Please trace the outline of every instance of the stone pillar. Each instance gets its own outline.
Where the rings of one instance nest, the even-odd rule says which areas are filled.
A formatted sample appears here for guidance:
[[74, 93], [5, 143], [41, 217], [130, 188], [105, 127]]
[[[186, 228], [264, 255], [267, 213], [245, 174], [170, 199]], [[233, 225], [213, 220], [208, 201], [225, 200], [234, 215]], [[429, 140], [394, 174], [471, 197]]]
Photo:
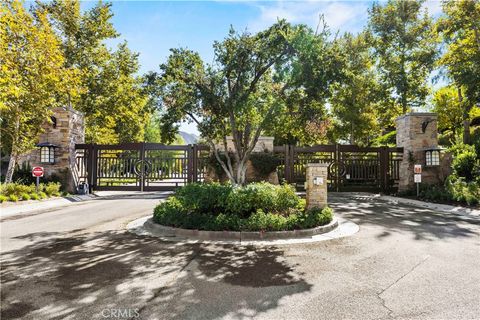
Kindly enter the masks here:
[[402, 163], [401, 161], [399, 171], [400, 176], [398, 190], [402, 192], [413, 189], [415, 185], [413, 168], [415, 164], [421, 164], [423, 169], [422, 176], [422, 183], [437, 183], [439, 178], [438, 167], [425, 168], [425, 149], [438, 148], [437, 127], [437, 115], [434, 113], [409, 113], [396, 118], [396, 141], [397, 147], [404, 147]]
[[78, 182], [78, 176], [76, 168], [76, 155], [75, 144], [84, 143], [85, 134], [83, 114], [71, 108], [58, 107], [53, 109], [52, 121], [46, 122], [42, 127], [43, 131], [38, 138], [38, 143], [50, 143], [57, 146], [55, 149], [55, 163], [40, 163], [40, 150], [38, 148], [20, 158], [20, 163], [27, 162], [32, 166], [42, 166], [45, 170], [45, 177], [58, 179], [61, 181], [63, 188], [70, 192], [75, 192]]
[[328, 168], [328, 164], [318, 163], [308, 163], [306, 166], [306, 206], [308, 210], [315, 207], [324, 208], [327, 204], [327, 188]]

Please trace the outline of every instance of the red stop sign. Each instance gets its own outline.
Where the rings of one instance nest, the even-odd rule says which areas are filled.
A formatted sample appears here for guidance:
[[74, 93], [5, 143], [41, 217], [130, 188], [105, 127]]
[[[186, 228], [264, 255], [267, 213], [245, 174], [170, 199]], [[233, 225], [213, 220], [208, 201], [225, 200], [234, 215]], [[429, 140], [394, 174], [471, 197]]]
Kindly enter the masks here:
[[44, 168], [42, 167], [34, 167], [32, 170], [32, 175], [35, 177], [43, 177], [44, 173]]

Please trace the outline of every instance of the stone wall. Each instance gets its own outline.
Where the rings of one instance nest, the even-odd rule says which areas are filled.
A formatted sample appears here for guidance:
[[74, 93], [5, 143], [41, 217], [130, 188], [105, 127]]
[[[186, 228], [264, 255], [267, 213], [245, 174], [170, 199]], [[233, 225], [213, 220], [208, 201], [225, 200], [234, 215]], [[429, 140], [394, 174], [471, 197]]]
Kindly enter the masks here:
[[[253, 152], [273, 152], [274, 146], [273, 141], [274, 143], [274, 137], [260, 136], [253, 150]], [[235, 148], [234, 147], [233, 141], [233, 137], [229, 136], [227, 138], [227, 148], [230, 152], [234, 152]], [[216, 146], [217, 150], [224, 151], [224, 148], [223, 143], [217, 143]]]
[[400, 165], [400, 170], [399, 191], [402, 192], [413, 189], [415, 185], [413, 168], [415, 164], [422, 164], [422, 184], [443, 184], [444, 180], [450, 173], [451, 156], [447, 153], [441, 151], [440, 158], [440, 166], [426, 167], [425, 151], [428, 149], [438, 149], [437, 124], [437, 115], [434, 113], [410, 113], [396, 118], [396, 143], [398, 147], [404, 147], [403, 159]]
[[43, 143], [48, 142], [57, 146], [55, 150], [55, 162], [52, 164], [40, 162], [40, 150], [38, 148], [27, 154], [19, 158], [19, 163], [27, 162], [32, 166], [39, 166], [44, 167], [46, 178], [56, 176], [61, 180], [65, 189], [70, 192], [75, 192], [78, 181], [76, 172], [75, 159], [76, 155], [75, 148], [75, 144], [84, 142], [85, 135], [83, 114], [70, 108], [64, 108], [60, 107], [53, 110], [53, 116], [56, 120], [56, 127], [52, 122], [47, 122], [42, 126], [43, 132], [38, 138], [38, 143]]
[[[279, 184], [278, 174], [276, 171], [272, 172], [267, 176], [263, 176], [258, 173], [255, 169], [250, 160], [248, 162], [247, 160], [246, 180], [248, 183], [253, 182], [258, 182], [265, 181], [274, 184]], [[227, 182], [229, 178], [224, 173], [219, 177], [214, 168], [208, 167], [207, 171], [204, 178], [205, 182], [214, 182], [212, 181]]]

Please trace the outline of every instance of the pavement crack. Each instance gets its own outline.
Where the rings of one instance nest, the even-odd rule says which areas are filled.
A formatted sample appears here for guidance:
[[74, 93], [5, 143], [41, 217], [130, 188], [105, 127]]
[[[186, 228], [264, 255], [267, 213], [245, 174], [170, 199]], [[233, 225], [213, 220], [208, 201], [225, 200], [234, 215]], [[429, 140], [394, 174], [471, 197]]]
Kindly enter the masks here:
[[404, 278], [411, 273], [422, 264], [430, 257], [428, 256], [426, 256], [426, 257], [415, 265], [408, 271], [401, 276], [396, 280], [385, 288], [381, 290], [378, 294], [379, 295], [383, 294], [386, 291], [396, 284]]
[[390, 309], [386, 304], [386, 303], [385, 299], [381, 297], [381, 295], [399, 282], [415, 270], [426, 261], [429, 257], [430, 256], [427, 256], [415, 265], [408, 271], [402, 275], [397, 279], [389, 285], [377, 293], [376, 292], [377, 297], [381, 300], [382, 304], [383, 307], [388, 310], [388, 314], [387, 315], [389, 318], [392, 317], [393, 310]]

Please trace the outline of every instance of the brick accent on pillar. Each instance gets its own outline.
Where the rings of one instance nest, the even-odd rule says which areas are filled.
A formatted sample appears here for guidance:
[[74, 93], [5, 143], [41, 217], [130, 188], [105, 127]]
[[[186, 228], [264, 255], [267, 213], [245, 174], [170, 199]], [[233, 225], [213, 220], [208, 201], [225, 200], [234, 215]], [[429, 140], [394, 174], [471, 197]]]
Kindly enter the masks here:
[[[328, 164], [318, 163], [308, 163], [306, 166], [306, 204], [308, 210], [315, 207], [324, 208], [327, 204], [327, 188], [328, 168]], [[319, 185], [314, 184], [314, 179], [316, 178], [323, 179], [323, 183]]]

